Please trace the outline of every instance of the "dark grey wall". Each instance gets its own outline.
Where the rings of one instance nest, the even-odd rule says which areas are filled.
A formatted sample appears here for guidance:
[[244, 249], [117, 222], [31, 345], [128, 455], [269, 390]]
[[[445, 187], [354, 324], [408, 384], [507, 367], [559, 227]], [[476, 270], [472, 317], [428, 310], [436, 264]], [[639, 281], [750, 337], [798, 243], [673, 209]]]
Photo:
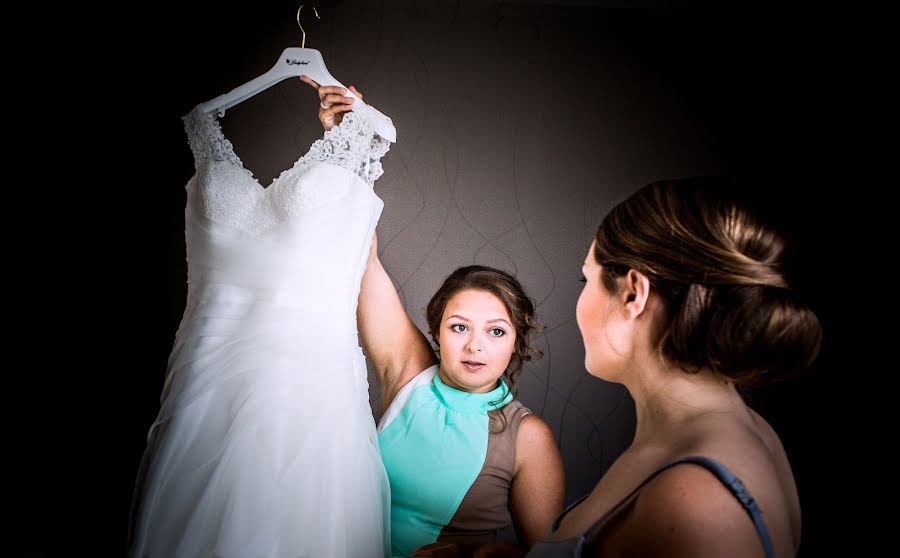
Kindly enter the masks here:
[[[545, 358], [528, 366], [521, 378], [520, 399], [547, 420], [557, 437], [567, 466], [567, 493], [570, 500], [591, 489], [616, 455], [629, 443], [633, 429], [633, 407], [623, 388], [588, 377], [583, 366], [583, 349], [574, 316], [582, 262], [597, 224], [612, 205], [649, 181], [671, 177], [748, 170], [735, 163], [753, 159], [741, 150], [760, 148], [744, 129], [723, 129], [716, 117], [747, 119], [760, 108], [752, 106], [753, 96], [767, 80], [765, 49], [746, 32], [751, 12], [709, 14], [617, 11], [536, 3], [343, 2], [323, 10], [321, 23], [305, 18], [308, 47], [320, 49], [333, 76], [362, 90], [367, 101], [394, 119], [399, 139], [383, 162], [386, 171], [375, 187], [386, 207], [378, 229], [381, 260], [397, 285], [409, 315], [425, 331], [424, 307], [444, 278], [456, 267], [477, 262], [515, 272], [537, 303], [538, 316], [547, 327], [537, 340]], [[315, 121], [316, 97], [301, 83], [279, 85], [228, 111], [222, 124], [248, 167], [266, 184], [295, 161], [322, 132]], [[299, 45], [300, 31], [288, 12], [279, 20], [247, 32], [249, 64], [221, 70], [217, 80], [229, 86], [204, 92], [209, 98], [267, 70], [285, 46]]]
[[[802, 27], [804, 17], [761, 2], [743, 2], [723, 10], [716, 2], [436, 2], [347, 0], [320, 3], [321, 22], [304, 18], [308, 47], [320, 50], [333, 76], [362, 90], [368, 102], [394, 119], [399, 139], [383, 161], [385, 173], [375, 186], [386, 206], [378, 228], [381, 257], [415, 323], [424, 328], [424, 305], [446, 275], [458, 266], [479, 262], [515, 272], [536, 302], [540, 320], [547, 326], [537, 341], [546, 356], [525, 368], [519, 398], [551, 424], [565, 458], [568, 502], [589, 490], [630, 440], [633, 429], [633, 403], [622, 388], [587, 376], [574, 311], [580, 287], [580, 265], [597, 224], [613, 205], [650, 180], [701, 174], [725, 174], [743, 181], [773, 218], [790, 229], [798, 243], [792, 266], [795, 283], [820, 315], [828, 333], [835, 324], [820, 277], [827, 273], [829, 222], [816, 174], [821, 174], [821, 108], [816, 104], [817, 74], [826, 47]], [[126, 101], [131, 115], [120, 119], [128, 144], [117, 163], [132, 169], [122, 203], [139, 209], [127, 222], [139, 258], [130, 258], [131, 276], [139, 278], [128, 319], [143, 335], [129, 337], [127, 352], [137, 364], [114, 383], [130, 433], [123, 437], [105, 536], [121, 545], [131, 487], [148, 428], [156, 412], [167, 357], [184, 304], [183, 187], [194, 168], [179, 117], [196, 104], [222, 94], [267, 70], [286, 46], [300, 46], [293, 2], [229, 8], [210, 2], [142, 13], [138, 24], [117, 29], [119, 45], [128, 44], [142, 64], [103, 93]], [[830, 457], [828, 433], [834, 420], [827, 408], [840, 349], [828, 344], [814, 370], [791, 383], [751, 395], [751, 401], [780, 431], [795, 470], [805, 514], [802, 556], [814, 556], [830, 541], [828, 477], [821, 464]], [[222, 124], [246, 166], [265, 184], [289, 166], [321, 135], [314, 92], [298, 81], [284, 82], [229, 110]]]

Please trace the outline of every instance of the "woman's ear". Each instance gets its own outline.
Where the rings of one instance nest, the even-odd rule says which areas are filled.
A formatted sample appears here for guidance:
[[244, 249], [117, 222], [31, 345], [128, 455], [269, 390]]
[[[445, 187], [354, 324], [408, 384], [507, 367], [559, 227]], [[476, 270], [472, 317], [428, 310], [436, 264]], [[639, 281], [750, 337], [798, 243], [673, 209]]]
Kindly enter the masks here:
[[626, 317], [632, 319], [636, 318], [642, 314], [647, 306], [650, 290], [649, 278], [645, 275], [633, 269], [629, 269], [624, 279], [625, 284], [622, 294], [624, 300]]

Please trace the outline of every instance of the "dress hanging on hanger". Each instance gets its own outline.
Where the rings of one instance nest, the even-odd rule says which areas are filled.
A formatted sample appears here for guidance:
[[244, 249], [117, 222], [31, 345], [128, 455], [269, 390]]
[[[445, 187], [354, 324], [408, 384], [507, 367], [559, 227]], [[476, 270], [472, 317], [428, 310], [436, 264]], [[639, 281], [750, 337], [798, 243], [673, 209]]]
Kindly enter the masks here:
[[[322, 86], [338, 86], [348, 90], [346, 95], [354, 98], [354, 111], [368, 106], [356, 95], [332, 76], [327, 67], [320, 51], [305, 47], [306, 34], [299, 20], [302, 5], [297, 13], [297, 21], [303, 34], [301, 47], [289, 47], [284, 50], [271, 68], [266, 72], [246, 83], [201, 105], [201, 110], [210, 113], [216, 112], [222, 118], [226, 110], [282, 81], [287, 78], [307, 75]], [[384, 117], [372, 122], [374, 129], [381, 137], [391, 142], [396, 142], [396, 131], [389, 119]], [[380, 114], [375, 108], [367, 107]]]
[[366, 362], [358, 343], [356, 313], [360, 285], [383, 204], [373, 189], [392, 139], [378, 130], [394, 131], [389, 119], [370, 106], [359, 104], [265, 189], [243, 165], [216, 119], [216, 114], [272, 84], [276, 78], [268, 74], [213, 102], [200, 104], [183, 118], [196, 172], [188, 182], [185, 214], [188, 279], [187, 303], [168, 362], [159, 413], [151, 428], [136, 485], [130, 551], [135, 558], [189, 556], [293, 558], [300, 556], [355, 558], [390, 555], [390, 489], [382, 461], [369, 400]]

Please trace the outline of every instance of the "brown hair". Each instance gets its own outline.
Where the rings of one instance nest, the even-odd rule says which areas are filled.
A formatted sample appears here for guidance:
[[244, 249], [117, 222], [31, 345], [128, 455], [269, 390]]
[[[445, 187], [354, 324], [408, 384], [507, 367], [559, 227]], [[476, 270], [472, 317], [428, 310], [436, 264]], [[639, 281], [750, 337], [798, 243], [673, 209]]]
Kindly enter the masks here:
[[543, 355], [531, 345], [531, 334], [544, 328], [537, 323], [534, 314], [534, 305], [517, 279], [510, 274], [495, 268], [477, 265], [458, 268], [448, 277], [431, 299], [426, 309], [426, 317], [432, 339], [439, 348], [438, 334], [443, 313], [449, 300], [458, 293], [465, 290], [475, 290], [487, 292], [496, 296], [504, 305], [509, 314], [516, 332], [515, 347], [508, 366], [503, 375], [514, 397], [517, 392], [516, 381], [525, 362]]
[[604, 286], [614, 293], [617, 289], [616, 279], [632, 268], [646, 275], [667, 308], [667, 322], [662, 327], [657, 347], [664, 357], [681, 365], [689, 373], [706, 367], [742, 385], [758, 384], [810, 366], [819, 351], [822, 333], [818, 319], [789, 286], [783, 274], [784, 237], [739, 202], [730, 186], [719, 180], [694, 178], [650, 183], [611, 210], [597, 230], [594, 257], [602, 267], [601, 278]]

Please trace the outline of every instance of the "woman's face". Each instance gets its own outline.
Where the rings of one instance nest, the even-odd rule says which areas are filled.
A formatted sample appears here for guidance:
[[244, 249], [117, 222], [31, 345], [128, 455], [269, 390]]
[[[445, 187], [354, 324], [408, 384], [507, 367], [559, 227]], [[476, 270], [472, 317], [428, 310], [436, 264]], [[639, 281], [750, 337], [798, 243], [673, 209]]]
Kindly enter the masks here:
[[442, 315], [438, 338], [441, 360], [440, 364], [441, 380], [447, 385], [463, 391], [478, 393], [485, 393], [494, 389], [508, 366], [515, 347], [516, 333], [507, 309], [501, 300], [489, 292], [472, 289], [460, 291], [449, 300]]
[[585, 348], [585, 367], [590, 374], [611, 381], [615, 381], [624, 357], [620, 342], [621, 336], [616, 335], [618, 321], [615, 314], [617, 298], [605, 288], [601, 279], [602, 266], [596, 262], [593, 254], [594, 246], [592, 241], [582, 267], [585, 284], [576, 306], [576, 317]]

